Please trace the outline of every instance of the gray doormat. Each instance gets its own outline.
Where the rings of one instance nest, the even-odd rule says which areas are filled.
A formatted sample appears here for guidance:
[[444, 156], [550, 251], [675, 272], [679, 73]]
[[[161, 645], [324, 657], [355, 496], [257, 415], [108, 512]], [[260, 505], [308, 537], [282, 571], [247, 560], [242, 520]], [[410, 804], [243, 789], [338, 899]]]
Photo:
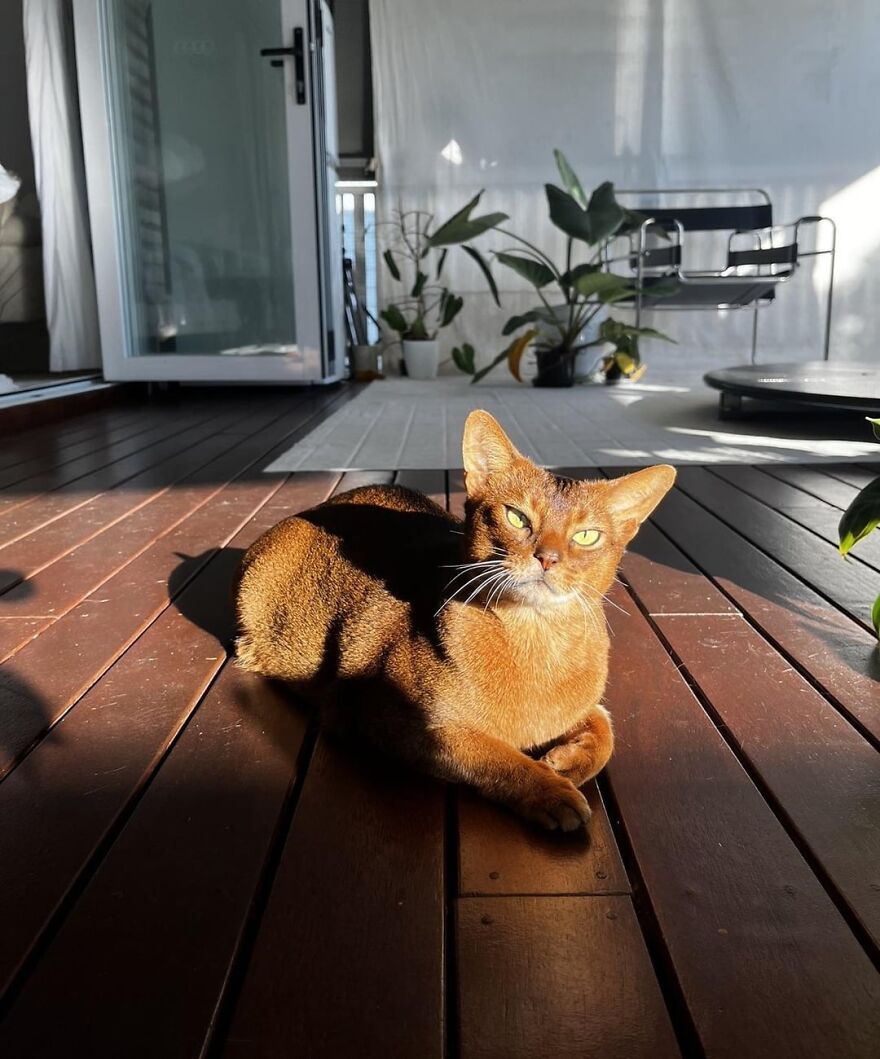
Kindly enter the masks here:
[[880, 447], [871, 440], [870, 428], [861, 416], [788, 411], [766, 412], [723, 423], [717, 416], [717, 394], [711, 390], [644, 384], [542, 390], [514, 384], [473, 386], [464, 380], [446, 377], [426, 382], [397, 378], [373, 383], [275, 461], [270, 471], [461, 468], [461, 440], [464, 421], [471, 410], [481, 407], [495, 415], [521, 452], [543, 466], [642, 465], [660, 462], [679, 464], [864, 461], [880, 458]]

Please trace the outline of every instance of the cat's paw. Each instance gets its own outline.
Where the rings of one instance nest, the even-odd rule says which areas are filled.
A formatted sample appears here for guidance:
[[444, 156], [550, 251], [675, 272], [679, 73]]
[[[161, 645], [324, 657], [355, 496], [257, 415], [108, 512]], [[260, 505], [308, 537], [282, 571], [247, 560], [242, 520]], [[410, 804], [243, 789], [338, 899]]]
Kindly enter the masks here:
[[598, 765], [591, 750], [576, 743], [562, 743], [550, 749], [541, 760], [551, 767], [555, 772], [569, 780], [576, 787], [580, 787], [599, 772], [604, 762]]
[[586, 826], [592, 814], [585, 797], [567, 780], [559, 776], [554, 776], [539, 786], [535, 786], [513, 806], [518, 813], [529, 820], [551, 830], [573, 831]]

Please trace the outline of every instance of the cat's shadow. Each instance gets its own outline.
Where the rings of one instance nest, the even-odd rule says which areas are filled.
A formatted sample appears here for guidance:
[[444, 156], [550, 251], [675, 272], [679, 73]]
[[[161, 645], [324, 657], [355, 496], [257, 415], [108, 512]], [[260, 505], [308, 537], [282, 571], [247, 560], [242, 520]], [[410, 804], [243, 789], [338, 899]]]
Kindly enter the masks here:
[[235, 632], [234, 589], [238, 571], [245, 549], [234, 547], [213, 548], [194, 557], [177, 552], [179, 562], [169, 578], [168, 591], [173, 606], [190, 622], [210, 634], [229, 652], [233, 651]]

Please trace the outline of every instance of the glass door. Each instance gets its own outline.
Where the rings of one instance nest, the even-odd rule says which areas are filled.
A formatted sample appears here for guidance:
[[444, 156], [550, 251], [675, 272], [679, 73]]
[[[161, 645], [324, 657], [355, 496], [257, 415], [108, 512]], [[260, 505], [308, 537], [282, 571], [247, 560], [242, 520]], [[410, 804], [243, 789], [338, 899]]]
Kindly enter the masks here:
[[77, 0], [76, 24], [85, 146], [106, 373], [109, 378], [217, 380], [230, 379], [323, 381], [334, 375], [328, 359], [323, 263], [326, 220], [316, 207], [321, 191], [316, 175], [315, 114], [326, 108], [322, 78], [314, 76], [314, 10], [306, 0]]

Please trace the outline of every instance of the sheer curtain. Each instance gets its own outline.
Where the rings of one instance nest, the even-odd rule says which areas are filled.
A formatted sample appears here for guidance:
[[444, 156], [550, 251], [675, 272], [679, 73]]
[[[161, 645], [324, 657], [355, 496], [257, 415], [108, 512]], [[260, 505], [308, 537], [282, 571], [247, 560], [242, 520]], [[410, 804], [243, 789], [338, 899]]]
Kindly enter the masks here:
[[[880, 24], [874, 5], [861, 0], [820, 3], [814, 0], [603, 0], [444, 0], [370, 0], [377, 146], [383, 211], [407, 204], [449, 214], [482, 186], [486, 208], [509, 212], [511, 227], [559, 255], [563, 241], [546, 219], [543, 183], [557, 180], [551, 149], [561, 147], [588, 186], [610, 178], [619, 187], [763, 187], [771, 194], [776, 222], [792, 221], [802, 214], [829, 213], [840, 225], [831, 357], [876, 359], [880, 273], [880, 152], [876, 113], [880, 89]], [[654, 314], [679, 345], [646, 347], [650, 363], [695, 371], [749, 359], [751, 314], [732, 312], [719, 321], [715, 313]], [[760, 318], [759, 353], [762, 359], [799, 360], [820, 356], [826, 271], [807, 267]], [[468, 337], [485, 356], [502, 348], [499, 325], [509, 314], [535, 301], [505, 270], [495, 268], [503, 287], [504, 311], [495, 308], [474, 266], [462, 255], [450, 254], [450, 279], [467, 301], [454, 338]], [[486, 249], [503, 247], [504, 239], [493, 235], [480, 241]]]
[[101, 365], [94, 274], [92, 265], [77, 94], [70, 0], [24, 0], [24, 24], [29, 112], [37, 189], [42, 215], [43, 263], [47, 320], [50, 337], [50, 367], [53, 372], [92, 368]]

